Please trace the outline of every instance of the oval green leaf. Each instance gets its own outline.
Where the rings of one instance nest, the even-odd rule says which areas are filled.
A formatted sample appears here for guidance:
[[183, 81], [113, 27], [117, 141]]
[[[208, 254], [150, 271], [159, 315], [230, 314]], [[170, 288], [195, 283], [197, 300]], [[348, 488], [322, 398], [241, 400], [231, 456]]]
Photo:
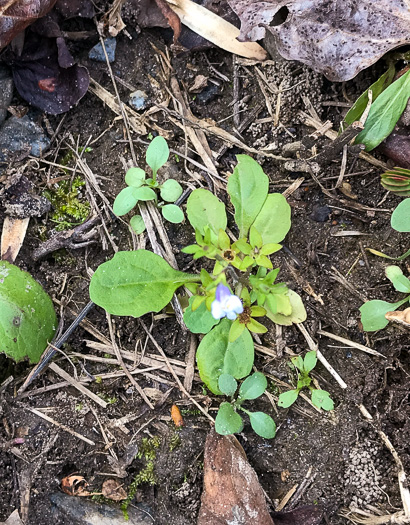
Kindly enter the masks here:
[[306, 373], [308, 373], [315, 368], [315, 367], [317, 363], [317, 355], [316, 351], [310, 351], [306, 353], [306, 354], [303, 361], [303, 368]]
[[240, 388], [238, 400], [241, 402], [247, 400], [255, 399], [263, 394], [267, 387], [267, 382], [266, 378], [262, 372], [256, 372], [244, 380]]
[[281, 393], [279, 396], [278, 405], [279, 406], [283, 408], [287, 408], [291, 406], [296, 400], [298, 396], [299, 392], [298, 390], [289, 390], [289, 391]]
[[232, 203], [235, 209], [235, 221], [240, 230], [239, 237], [246, 237], [251, 226], [260, 212], [268, 194], [269, 184], [269, 180], [260, 165], [248, 155], [237, 155], [236, 157], [238, 162], [232, 174], [228, 179], [227, 188]]
[[404, 276], [402, 270], [397, 266], [391, 265], [386, 268], [385, 272], [387, 277], [392, 283], [395, 289], [400, 292], [406, 293], [410, 293], [410, 280]]
[[184, 219], [184, 215], [182, 210], [177, 205], [173, 204], [168, 204], [161, 207], [162, 214], [164, 218], [168, 221], [172, 223], [177, 224], [181, 223]]
[[200, 333], [205, 334], [209, 332], [217, 323], [218, 325], [219, 320], [214, 319], [210, 311], [206, 307], [205, 301], [203, 302], [194, 310], [192, 310], [192, 306], [197, 296], [191, 296], [189, 300], [189, 304], [184, 313], [184, 321], [188, 329], [193, 333]]
[[148, 201], [153, 200], [156, 198], [156, 194], [154, 190], [148, 187], [144, 186], [142, 187], [136, 188], [132, 188], [134, 197], [138, 200], [144, 201]]
[[268, 415], [262, 412], [247, 412], [250, 418], [250, 422], [253, 429], [257, 434], [266, 439], [271, 439], [275, 437], [276, 433], [276, 425], [273, 419]]
[[227, 435], [240, 432], [243, 427], [243, 423], [242, 419], [238, 413], [234, 410], [230, 403], [225, 402], [220, 405], [215, 421], [215, 431], [222, 435]]
[[176, 289], [186, 282], [194, 282], [199, 280], [198, 276], [188, 274], [175, 270], [161, 257], [146, 250], [129, 251], [117, 252], [111, 260], [100, 265], [92, 276], [89, 290], [91, 300], [111, 314], [115, 315], [139, 317], [149, 312], [158, 312], [169, 303]]
[[0, 261], [0, 350], [17, 362], [27, 358], [34, 363], [38, 362], [47, 345], [53, 338], [57, 324], [56, 316], [51, 299], [37, 282], [26, 272], [21, 270], [16, 266], [5, 261]]
[[131, 167], [126, 173], [125, 177], [125, 181], [128, 186], [136, 187], [140, 187], [143, 183], [145, 180], [146, 173], [141, 168], [135, 167]]
[[126, 214], [134, 208], [138, 202], [138, 198], [134, 194], [136, 188], [129, 186], [120, 191], [120, 192], [117, 196], [114, 201], [113, 208], [113, 213], [118, 216], [122, 216]]
[[253, 224], [253, 225], [262, 237], [263, 241], [263, 244], [280, 243], [286, 236], [291, 226], [291, 209], [284, 196], [278, 193], [268, 195], [264, 203], [260, 212], [257, 216]]
[[395, 209], [392, 214], [391, 219], [391, 224], [392, 228], [399, 232], [410, 232], [410, 197], [402, 201]]
[[218, 385], [220, 390], [224, 394], [228, 396], [233, 396], [235, 393], [237, 389], [237, 382], [234, 377], [229, 374], [221, 374], [219, 377], [218, 381]]
[[164, 201], [169, 202], [175, 202], [181, 195], [183, 191], [182, 187], [176, 180], [172, 179], [168, 179], [162, 184], [160, 192], [161, 197]]
[[380, 300], [372, 300], [365, 303], [360, 307], [362, 325], [365, 331], [375, 331], [380, 330], [386, 327], [389, 321], [385, 318], [386, 312], [394, 311], [407, 301], [408, 297], [401, 301], [394, 303], [390, 303]]
[[301, 298], [297, 293], [292, 290], [288, 290], [286, 294], [289, 298], [292, 309], [291, 314], [287, 316], [277, 313], [273, 314], [268, 310], [266, 315], [275, 323], [280, 325], [289, 326], [294, 323], [300, 323], [305, 321], [307, 317], [307, 314]]
[[144, 232], [146, 228], [145, 225], [143, 218], [139, 215], [135, 215], [131, 218], [130, 222], [130, 226], [132, 229], [136, 234], [140, 234]]
[[321, 408], [326, 411], [334, 410], [334, 405], [333, 401], [330, 397], [330, 394], [326, 391], [318, 389], [313, 389], [311, 395], [312, 404], [319, 408]]
[[224, 204], [214, 195], [209, 191], [205, 189], [197, 189], [192, 192], [187, 202], [187, 213], [188, 219], [192, 227], [197, 230], [203, 235], [205, 235], [205, 227], [207, 226], [211, 228], [217, 238], [220, 229], [225, 231], [227, 224], [227, 218]]
[[156, 136], [151, 142], [147, 149], [146, 156], [146, 161], [152, 170], [155, 175], [160, 167], [161, 168], [167, 161], [169, 157], [169, 148], [167, 143], [165, 139], [160, 136]]
[[366, 120], [364, 129], [357, 135], [355, 142], [358, 144], [363, 143], [366, 147], [366, 151], [371, 151], [390, 135], [404, 110], [410, 97], [410, 69], [383, 91], [371, 106], [367, 120]]
[[222, 393], [218, 386], [218, 382], [219, 376], [223, 373], [229, 374], [238, 379], [245, 377], [251, 372], [254, 359], [254, 348], [252, 338], [249, 331], [245, 330], [234, 342], [229, 342], [229, 331], [231, 322], [224, 318], [220, 323], [204, 336], [198, 348], [196, 357], [201, 379], [214, 394], [221, 395]]

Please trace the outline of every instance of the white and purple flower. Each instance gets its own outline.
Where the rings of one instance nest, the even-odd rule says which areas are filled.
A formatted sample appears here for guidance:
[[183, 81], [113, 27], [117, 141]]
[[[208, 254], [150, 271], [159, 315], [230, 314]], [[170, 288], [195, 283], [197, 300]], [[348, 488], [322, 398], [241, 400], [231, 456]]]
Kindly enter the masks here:
[[216, 319], [220, 319], [226, 317], [230, 320], [235, 320], [238, 314], [241, 314], [243, 311], [243, 306], [241, 300], [236, 295], [232, 294], [228, 287], [220, 283], [216, 289], [215, 299], [212, 303], [211, 308], [211, 312], [212, 316]]

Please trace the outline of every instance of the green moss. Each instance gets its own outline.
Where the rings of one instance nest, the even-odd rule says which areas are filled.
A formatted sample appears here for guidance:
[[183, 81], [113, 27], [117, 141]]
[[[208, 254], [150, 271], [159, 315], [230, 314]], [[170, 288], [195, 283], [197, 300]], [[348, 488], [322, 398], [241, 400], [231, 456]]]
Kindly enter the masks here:
[[81, 190], [85, 183], [80, 177], [75, 177], [73, 181], [65, 180], [56, 184], [54, 189], [44, 191], [43, 194], [51, 203], [54, 209], [50, 217], [52, 221], [57, 223], [56, 230], [61, 231], [82, 223], [87, 219], [90, 211], [90, 205], [81, 194]]
[[175, 432], [172, 436], [170, 440], [169, 447], [169, 451], [172, 452], [182, 444], [180, 436], [178, 432]]

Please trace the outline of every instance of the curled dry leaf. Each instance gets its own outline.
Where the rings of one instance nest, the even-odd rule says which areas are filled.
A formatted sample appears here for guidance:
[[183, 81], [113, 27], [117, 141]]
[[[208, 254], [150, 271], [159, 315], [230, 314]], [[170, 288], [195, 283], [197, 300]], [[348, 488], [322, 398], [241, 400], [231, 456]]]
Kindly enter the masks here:
[[107, 479], [109, 480], [104, 481], [102, 488], [102, 494], [104, 497], [113, 501], [121, 501], [127, 499], [127, 494], [120, 483], [116, 480], [112, 479]]
[[61, 482], [61, 489], [67, 494], [73, 496], [89, 496], [93, 494], [86, 489], [89, 485], [83, 476], [77, 475], [71, 475], [63, 478]]
[[174, 405], [172, 405], [171, 410], [171, 417], [176, 427], [180, 427], [184, 425], [184, 423], [183, 418], [179, 409], [178, 406]]
[[0, 49], [4, 48], [14, 37], [25, 29], [29, 25], [49, 12], [55, 4], [56, 0], [32, 0], [28, 2], [25, 0], [0, 0]]
[[239, 37], [241, 41], [257, 41], [264, 37], [266, 29], [273, 34], [278, 51], [285, 59], [303, 62], [333, 81], [345, 81], [354, 77], [362, 70], [368, 67], [389, 51], [410, 42], [410, 11], [408, 1], [396, 0], [335, 0], [331, 1], [325, 0], [228, 0], [229, 4], [241, 19], [241, 32]]
[[410, 329], [410, 307], [402, 311], [397, 311], [387, 312], [385, 316], [387, 320], [398, 323], [399, 324], [407, 328], [408, 329]]

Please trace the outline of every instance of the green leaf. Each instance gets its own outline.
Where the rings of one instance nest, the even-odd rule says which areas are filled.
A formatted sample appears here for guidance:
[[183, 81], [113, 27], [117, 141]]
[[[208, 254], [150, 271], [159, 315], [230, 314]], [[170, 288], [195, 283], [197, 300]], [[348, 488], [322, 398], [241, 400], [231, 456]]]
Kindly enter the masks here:
[[267, 387], [267, 382], [266, 378], [264, 374], [260, 372], [256, 372], [244, 380], [240, 388], [239, 392], [238, 401], [241, 403], [246, 400], [250, 400], [255, 399], [261, 396], [265, 391]]
[[139, 187], [144, 183], [146, 174], [145, 173], [141, 168], [135, 167], [131, 167], [126, 173], [125, 177], [125, 181], [128, 186], [135, 187]]
[[254, 359], [254, 348], [252, 338], [248, 330], [246, 330], [233, 342], [229, 342], [229, 331], [231, 323], [228, 319], [223, 319], [220, 323], [204, 336], [197, 350], [196, 359], [201, 379], [214, 394], [221, 395], [221, 392], [218, 387], [218, 378], [223, 373], [227, 373], [238, 379], [245, 377], [251, 372]]
[[251, 319], [247, 325], [248, 330], [254, 333], [261, 334], [262, 334], [267, 332], [267, 328], [263, 325], [254, 319], [252, 317]]
[[252, 248], [261, 248], [263, 243], [262, 237], [255, 227], [251, 225], [250, 229], [250, 233], [249, 238]]
[[226, 250], [230, 249], [230, 241], [229, 237], [226, 233], [226, 232], [221, 229], [220, 228], [218, 235], [218, 245], [221, 250]]
[[387, 277], [392, 283], [395, 289], [400, 292], [406, 293], [410, 293], [410, 280], [404, 276], [402, 270], [397, 266], [391, 265], [386, 268], [385, 272]]
[[315, 368], [315, 367], [317, 363], [317, 356], [316, 351], [311, 351], [307, 352], [304, 358], [304, 362], [303, 367], [305, 372], [308, 373]]
[[144, 250], [117, 252], [111, 260], [100, 265], [92, 276], [89, 290], [91, 300], [111, 314], [116, 315], [139, 317], [149, 312], [158, 312], [169, 303], [176, 289], [187, 282], [195, 282], [199, 280], [198, 276], [184, 273], [173, 269], [163, 258], [151, 252]]
[[205, 301], [205, 297], [200, 297], [201, 303], [196, 309], [192, 309], [194, 301], [199, 297], [191, 296], [189, 300], [189, 304], [184, 313], [184, 321], [188, 329], [193, 333], [199, 333], [206, 334], [220, 321], [213, 318], [211, 312], [206, 308]]
[[17, 362], [28, 357], [31, 362], [37, 363], [46, 347], [53, 337], [57, 326], [57, 320], [51, 299], [37, 282], [32, 278], [30, 274], [5, 261], [0, 261], [0, 350]]
[[218, 380], [218, 384], [220, 391], [224, 393], [225, 395], [232, 396], [234, 395], [237, 389], [237, 382], [234, 377], [229, 374], [221, 374]]
[[404, 110], [410, 95], [410, 69], [383, 91], [377, 99], [371, 106], [370, 111], [363, 130], [358, 135], [355, 142], [365, 144], [366, 151], [370, 151], [376, 147], [391, 133]]
[[268, 194], [269, 179], [263, 171], [260, 165], [253, 159], [246, 155], [237, 155], [237, 159], [238, 163], [228, 180], [227, 189], [232, 203], [235, 209], [235, 221], [240, 230], [239, 237], [245, 237], [256, 218], [262, 207]]
[[262, 255], [271, 255], [276, 252], [279, 251], [282, 247], [282, 245], [275, 243], [270, 243], [263, 245], [259, 252]]
[[307, 317], [307, 314], [301, 298], [297, 293], [289, 289], [286, 295], [289, 297], [292, 309], [291, 315], [287, 316], [283, 315], [279, 313], [274, 314], [268, 311], [267, 312], [267, 317], [277, 324], [287, 326], [289, 326], [293, 323], [300, 323], [305, 321]]
[[172, 179], [168, 179], [162, 184], [160, 192], [161, 197], [164, 201], [171, 202], [175, 202], [181, 195], [183, 191], [182, 187], [176, 180]]
[[170, 222], [176, 224], [181, 223], [184, 219], [184, 215], [182, 210], [177, 205], [173, 204], [168, 204], [161, 207], [161, 211], [164, 218]]
[[395, 209], [392, 214], [391, 219], [391, 224], [392, 228], [399, 232], [410, 232], [410, 197], [402, 201]]
[[266, 439], [271, 439], [275, 437], [276, 433], [276, 425], [273, 419], [268, 415], [262, 412], [247, 412], [250, 418], [250, 422], [253, 429], [258, 435]]
[[232, 324], [229, 331], [229, 342], [233, 342], [242, 334], [245, 329], [245, 324], [239, 322], [239, 319], [236, 319]]
[[408, 297], [396, 303], [390, 303], [380, 300], [372, 300], [365, 303], [360, 307], [361, 317], [361, 321], [363, 325], [363, 329], [366, 331], [375, 331], [380, 330], [386, 327], [389, 321], [385, 317], [386, 312], [394, 311], [407, 301]]
[[117, 196], [114, 201], [113, 208], [113, 213], [118, 216], [122, 216], [126, 214], [130, 211], [137, 205], [138, 199], [135, 195], [136, 188], [129, 186], [120, 191], [120, 192]]
[[291, 391], [284, 392], [279, 395], [278, 406], [282, 407], [283, 408], [287, 408], [291, 406], [296, 400], [298, 396], [299, 392], [298, 390], [289, 390]]
[[236, 249], [236, 248], [240, 250], [244, 255], [248, 255], [251, 253], [252, 249], [252, 247], [247, 243], [245, 239], [240, 239], [234, 243], [232, 247], [232, 248]]
[[135, 215], [131, 218], [130, 222], [130, 226], [132, 229], [136, 234], [140, 234], [144, 232], [146, 228], [143, 219], [140, 215]]
[[155, 175], [160, 167], [161, 168], [167, 161], [169, 157], [169, 149], [166, 141], [162, 136], [157, 136], [152, 140], [147, 149], [146, 154], [146, 161], [152, 170]]
[[298, 355], [299, 356], [292, 357], [291, 360], [292, 364], [297, 368], [303, 373], [304, 371], [304, 362], [302, 357]]
[[253, 225], [261, 235], [263, 240], [263, 244], [278, 243], [284, 239], [290, 229], [291, 223], [291, 209], [284, 196], [278, 193], [268, 195], [264, 203], [260, 212], [257, 216]]
[[231, 404], [227, 402], [223, 402], [220, 406], [215, 421], [215, 431], [219, 434], [223, 435], [227, 435], [240, 432], [243, 427], [243, 423], [242, 419], [239, 414], [235, 412]]
[[368, 103], [368, 93], [370, 89], [372, 92], [372, 104], [376, 99], [391, 83], [395, 74], [395, 69], [393, 65], [390, 65], [387, 71], [363, 93], [356, 101], [346, 115], [343, 122], [343, 128], [345, 129], [354, 122], [359, 120], [366, 108]]
[[144, 201], [148, 201], [156, 199], [156, 194], [154, 190], [150, 188], [144, 186], [144, 187], [137, 188], [133, 188], [133, 194], [137, 199], [138, 200]]
[[214, 195], [210, 191], [203, 189], [197, 189], [192, 192], [187, 202], [187, 213], [188, 219], [192, 227], [199, 231], [204, 236], [206, 226], [212, 229], [216, 239], [220, 229], [226, 231], [227, 221], [225, 207], [223, 203]]
[[329, 411], [334, 409], [334, 404], [331, 398], [330, 399], [330, 395], [327, 391], [314, 389], [311, 392], [311, 400], [313, 405], [324, 410]]

